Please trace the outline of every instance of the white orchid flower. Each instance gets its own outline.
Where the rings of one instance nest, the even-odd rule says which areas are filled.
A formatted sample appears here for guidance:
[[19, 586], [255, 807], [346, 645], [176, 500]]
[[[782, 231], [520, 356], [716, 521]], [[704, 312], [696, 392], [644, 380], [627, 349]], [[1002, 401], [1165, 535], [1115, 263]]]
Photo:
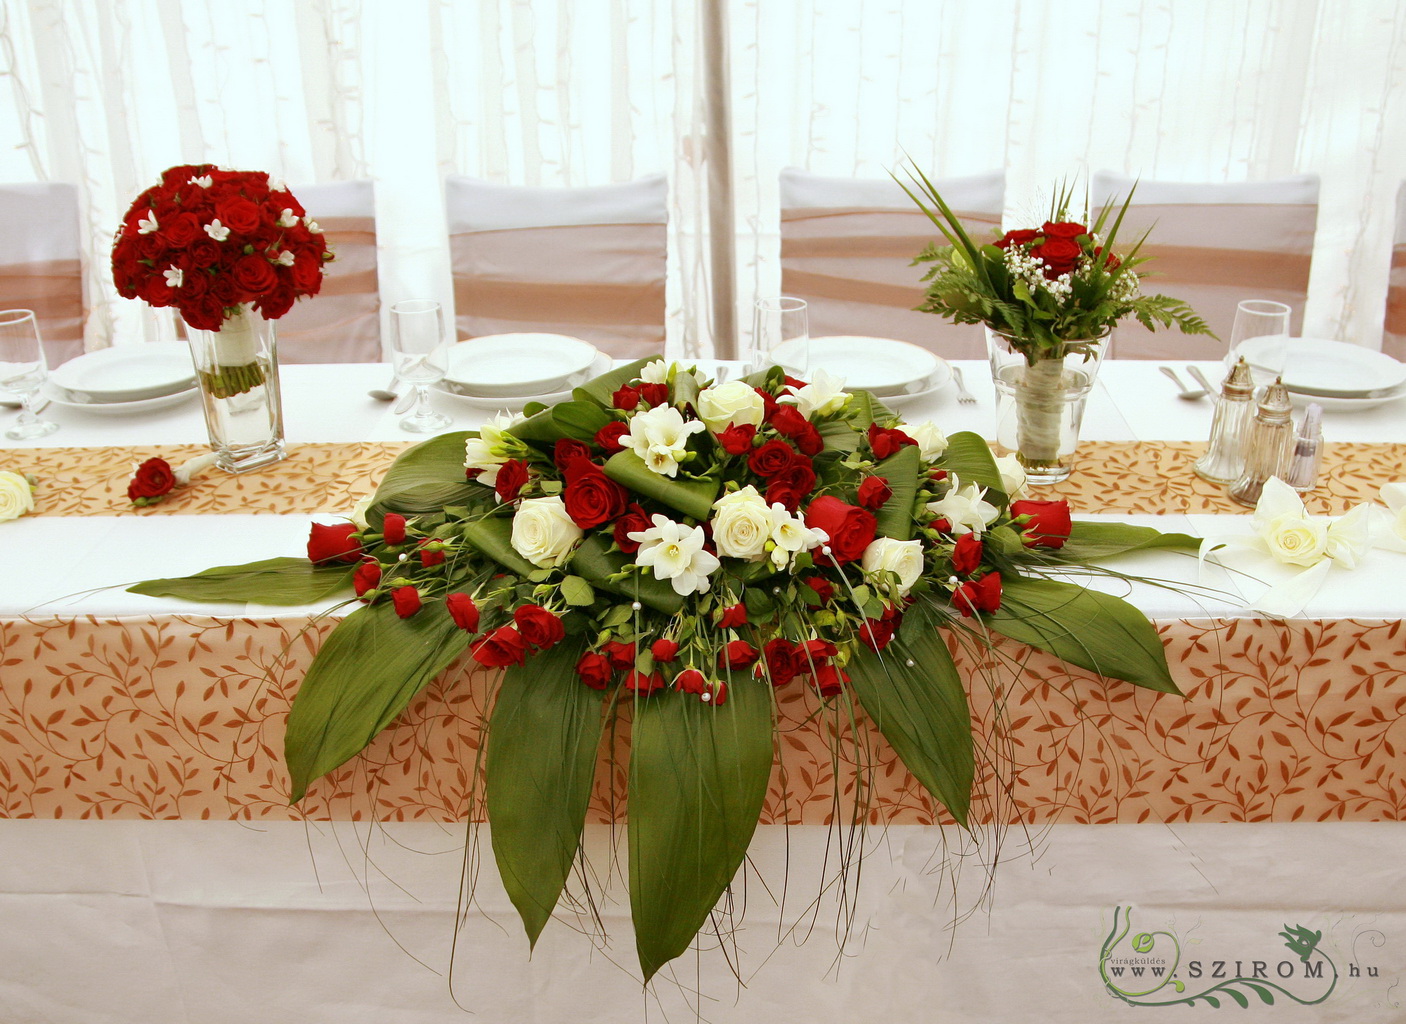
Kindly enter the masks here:
[[213, 178], [209, 175], [204, 175], [200, 176], [193, 176], [188, 180], [188, 184], [192, 184], [198, 187], [207, 189], [213, 186]]
[[953, 474], [948, 477], [949, 489], [941, 500], [927, 503], [926, 509], [937, 518], [947, 520], [950, 524], [952, 533], [959, 536], [968, 533], [979, 535], [999, 516], [999, 508], [984, 500], [985, 490], [974, 483], [963, 488], [957, 475]]
[[655, 579], [669, 581], [674, 591], [682, 597], [708, 590], [711, 582], [709, 577], [720, 565], [719, 559], [703, 549], [706, 537], [701, 527], [691, 527], [675, 522], [660, 514], [651, 517], [652, 526], [646, 530], [629, 532], [628, 537], [640, 544], [634, 559], [637, 565], [652, 569]]

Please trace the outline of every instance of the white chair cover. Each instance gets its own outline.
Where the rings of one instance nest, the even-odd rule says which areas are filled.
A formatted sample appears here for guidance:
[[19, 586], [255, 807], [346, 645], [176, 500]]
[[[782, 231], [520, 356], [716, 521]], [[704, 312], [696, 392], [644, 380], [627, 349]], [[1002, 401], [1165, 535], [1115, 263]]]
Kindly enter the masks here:
[[580, 188], [511, 187], [455, 175], [446, 178], [446, 197], [458, 333], [461, 338], [516, 332], [557, 332], [583, 339], [615, 357], [634, 358], [662, 352], [665, 338], [667, 217], [667, 180], [661, 174], [626, 183]]
[[317, 185], [292, 186], [291, 190], [323, 231], [336, 259], [326, 265], [321, 291], [315, 297], [300, 299], [277, 324], [278, 355], [281, 362], [296, 363], [339, 362], [373, 362], [382, 360], [374, 191], [370, 179]]
[[[856, 179], [820, 176], [789, 167], [780, 173], [782, 293], [807, 300], [811, 336], [851, 335], [885, 337], [913, 342], [952, 358], [982, 357], [985, 353], [984, 335], [980, 327], [952, 324], [937, 316], [913, 311], [923, 298], [922, 267], [911, 266], [913, 260], [930, 241], [944, 242], [939, 231], [897, 183], [890, 179]], [[1004, 172], [937, 180], [934, 184], [974, 237], [986, 242], [999, 230], [1004, 198]]]
[[1150, 229], [1152, 233], [1139, 254], [1153, 258], [1141, 269], [1149, 275], [1142, 284], [1145, 292], [1168, 294], [1188, 302], [1221, 339], [1183, 334], [1175, 328], [1150, 332], [1131, 321], [1115, 329], [1110, 355], [1123, 358], [1176, 359], [1220, 358], [1227, 351], [1237, 303], [1247, 299], [1264, 299], [1287, 303], [1293, 310], [1291, 333], [1300, 333], [1316, 227], [1319, 178], [1311, 174], [1260, 182], [1226, 183], [1180, 183], [1139, 180], [1109, 172], [1097, 172], [1091, 182], [1091, 201], [1096, 208], [1120, 202], [1136, 184], [1133, 203], [1118, 233], [1115, 247], [1122, 252]]
[[1383, 351], [1400, 360], [1406, 361], [1406, 181], [1398, 190], [1396, 227], [1390, 265], [1383, 345]]
[[0, 309], [24, 308], [35, 311], [49, 366], [53, 367], [83, 352], [84, 311], [78, 194], [75, 186], [67, 183], [26, 183], [0, 186]]

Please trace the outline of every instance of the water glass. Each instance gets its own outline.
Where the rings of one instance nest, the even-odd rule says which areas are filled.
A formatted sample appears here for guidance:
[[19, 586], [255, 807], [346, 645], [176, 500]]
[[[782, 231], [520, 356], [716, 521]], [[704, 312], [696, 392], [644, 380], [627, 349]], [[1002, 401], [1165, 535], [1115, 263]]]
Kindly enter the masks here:
[[35, 315], [31, 310], [0, 310], [0, 388], [21, 397], [23, 407], [16, 425], [4, 433], [6, 437], [15, 440], [27, 440], [46, 436], [59, 428], [57, 423], [40, 419], [35, 408], [36, 398], [47, 375], [47, 367]]
[[[1233, 324], [1227, 363], [1227, 367], [1233, 367], [1239, 358], [1241, 345], [1248, 340], [1261, 337], [1280, 336], [1287, 342], [1290, 329], [1291, 308], [1283, 303], [1267, 300], [1245, 300], [1238, 304]], [[1283, 346], [1276, 351], [1257, 349], [1260, 354], [1252, 364], [1262, 371], [1268, 371], [1272, 376], [1282, 372]]]
[[391, 307], [392, 348], [396, 377], [415, 388], [415, 404], [410, 413], [399, 424], [403, 430], [418, 433], [436, 433], [450, 426], [453, 420], [434, 409], [429, 403], [428, 386], [444, 379], [448, 366], [448, 347], [445, 336], [443, 313], [440, 303], [430, 300], [416, 299], [399, 302]]
[[759, 299], [755, 305], [752, 357], [749, 368], [752, 372], [766, 369], [773, 365], [780, 365], [790, 375], [804, 379], [809, 371], [809, 336], [807, 303], [799, 298], [781, 296]]

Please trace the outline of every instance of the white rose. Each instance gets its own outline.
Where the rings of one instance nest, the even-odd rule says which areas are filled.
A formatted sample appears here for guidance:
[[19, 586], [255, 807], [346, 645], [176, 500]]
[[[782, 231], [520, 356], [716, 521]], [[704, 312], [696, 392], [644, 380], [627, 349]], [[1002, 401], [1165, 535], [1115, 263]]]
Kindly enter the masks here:
[[711, 432], [720, 433], [731, 425], [744, 425], [761, 426], [764, 412], [763, 400], [753, 387], [740, 380], [734, 380], [718, 386], [705, 389], [698, 396], [696, 406], [699, 416]]
[[1017, 457], [1013, 455], [1000, 456], [995, 460], [1002, 482], [1002, 489], [1011, 500], [1017, 500], [1025, 495], [1027, 476]]
[[1317, 564], [1326, 555], [1327, 539], [1327, 528], [1324, 522], [1286, 512], [1258, 526], [1260, 534], [1270, 554], [1280, 562], [1308, 567]]
[[902, 541], [883, 537], [877, 538], [868, 545], [863, 553], [861, 563], [863, 569], [869, 574], [885, 571], [894, 572], [899, 577], [899, 595], [906, 595], [923, 573], [924, 560], [921, 542], [917, 540]]
[[931, 420], [909, 425], [901, 424], [897, 428], [917, 442], [922, 460], [928, 462], [934, 460], [946, 451], [949, 442], [945, 434]]
[[7, 471], [0, 471], [0, 522], [12, 520], [33, 511], [34, 507], [33, 491], [26, 477], [18, 473]]
[[523, 499], [513, 520], [510, 542], [514, 550], [525, 559], [540, 568], [554, 568], [564, 563], [583, 534], [583, 530], [575, 524], [567, 513], [564, 502], [560, 496]]
[[772, 534], [773, 524], [771, 511], [765, 500], [752, 485], [748, 486], [717, 499], [713, 506], [712, 533], [717, 553], [722, 556], [754, 561], [760, 560], [765, 554], [765, 544]]

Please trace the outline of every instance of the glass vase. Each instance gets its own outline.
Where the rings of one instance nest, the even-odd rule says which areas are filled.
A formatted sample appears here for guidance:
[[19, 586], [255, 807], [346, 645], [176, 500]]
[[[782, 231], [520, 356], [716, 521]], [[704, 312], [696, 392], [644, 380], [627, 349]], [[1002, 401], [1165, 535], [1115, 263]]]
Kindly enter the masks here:
[[987, 328], [988, 357], [996, 393], [997, 418], [996, 443], [1000, 454], [1013, 453], [1024, 468], [1029, 485], [1050, 485], [1066, 479], [1072, 471], [1087, 398], [1094, 385], [1106, 348], [1106, 337], [1079, 343], [1084, 350], [1058, 358], [1036, 358], [1032, 363], [1010, 338]]
[[187, 326], [186, 331], [199, 384], [210, 444], [216, 458], [216, 465], [232, 473], [245, 473], [285, 458], [282, 415], [274, 324], [246, 305], [234, 316], [227, 317], [217, 332]]

